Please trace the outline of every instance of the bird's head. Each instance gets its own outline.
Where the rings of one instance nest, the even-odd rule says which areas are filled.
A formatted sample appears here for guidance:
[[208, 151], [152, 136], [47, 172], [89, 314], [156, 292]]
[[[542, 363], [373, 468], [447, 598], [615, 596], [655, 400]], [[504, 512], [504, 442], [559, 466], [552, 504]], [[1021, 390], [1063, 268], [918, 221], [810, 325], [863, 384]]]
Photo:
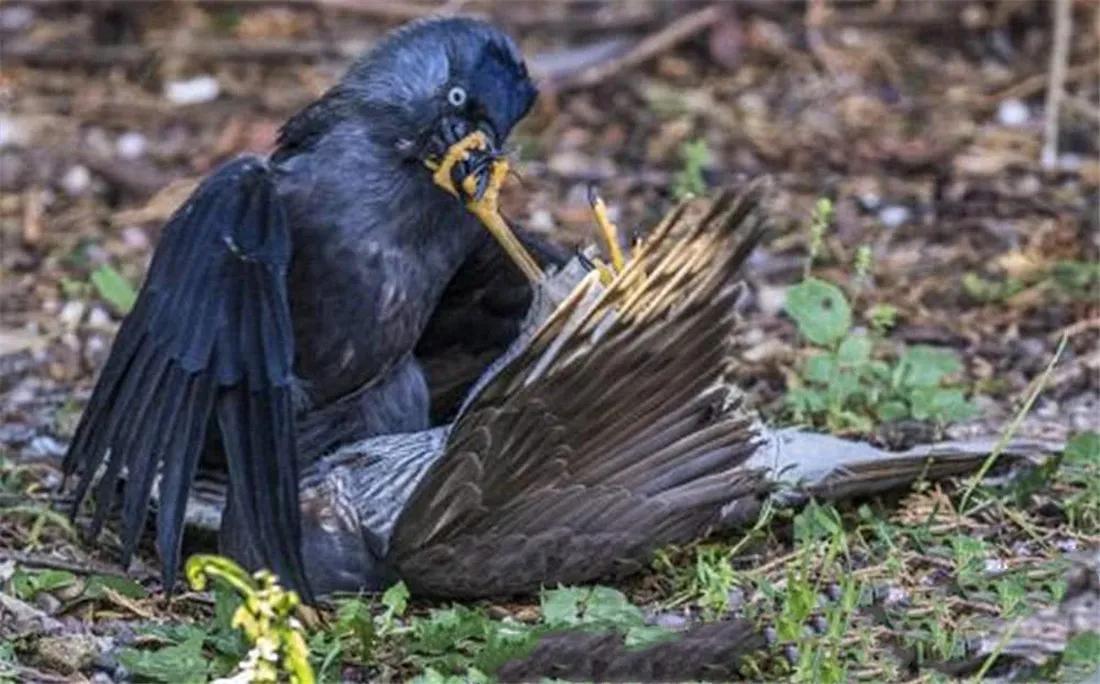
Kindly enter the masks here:
[[349, 70], [343, 84], [355, 89], [379, 115], [372, 119], [373, 136], [408, 161], [424, 161], [440, 158], [452, 145], [474, 131], [483, 131], [489, 143], [489, 153], [499, 153], [512, 128], [530, 109], [538, 93], [515, 43], [498, 29], [485, 22], [467, 18], [418, 20], [393, 32]]

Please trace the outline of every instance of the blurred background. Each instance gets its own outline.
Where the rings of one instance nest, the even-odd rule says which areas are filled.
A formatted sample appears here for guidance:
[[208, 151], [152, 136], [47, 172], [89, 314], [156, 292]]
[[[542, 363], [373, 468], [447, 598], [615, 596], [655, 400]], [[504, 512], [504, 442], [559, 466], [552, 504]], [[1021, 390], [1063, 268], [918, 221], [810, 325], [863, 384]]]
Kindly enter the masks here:
[[[543, 87], [538, 106], [514, 137], [519, 181], [510, 184], [505, 211], [511, 219], [574, 244], [594, 236], [585, 188], [595, 183], [626, 232], [644, 231], [679, 197], [769, 174], [775, 179], [774, 233], [752, 260], [740, 376], [761, 406], [775, 414], [802, 355], [795, 326], [782, 312], [786, 289], [805, 272], [812, 210], [821, 197], [833, 201], [830, 228], [818, 241], [815, 273], [844, 287], [863, 312], [883, 303], [894, 310], [891, 342], [944, 345], [962, 353], [965, 376], [987, 403], [984, 415], [998, 417], [1048, 361], [1061, 332], [1070, 332], [1068, 350], [1049, 397], [1057, 414], [1095, 395], [1097, 352], [1098, 72], [1098, 5], [1088, 1], [811, 2], [388, 2], [357, 0], [111, 2], [44, 0], [0, 4], [0, 241], [0, 390], [4, 391], [2, 443], [57, 451], [139, 281], [163, 221], [205, 173], [236, 154], [269, 152], [282, 121], [330, 87], [352, 60], [394, 25], [437, 12], [488, 16], [517, 37]], [[1051, 107], [1047, 100], [1052, 80], [1065, 84]]]

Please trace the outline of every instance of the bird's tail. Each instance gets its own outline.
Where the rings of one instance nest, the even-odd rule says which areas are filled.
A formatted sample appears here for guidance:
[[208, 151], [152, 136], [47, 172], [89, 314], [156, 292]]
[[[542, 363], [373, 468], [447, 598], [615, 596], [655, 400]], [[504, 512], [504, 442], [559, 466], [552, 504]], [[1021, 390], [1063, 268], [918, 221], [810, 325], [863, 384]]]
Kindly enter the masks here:
[[[1065, 445], [1059, 441], [1025, 438], [1009, 440], [1002, 444], [994, 437], [946, 441], [916, 446], [904, 451], [888, 451], [864, 442], [791, 428], [765, 431], [763, 443], [745, 463], [745, 467], [764, 471], [774, 488], [771, 500], [782, 505], [798, 505], [812, 497], [819, 500], [834, 500], [873, 495], [910, 486], [918, 480], [935, 480], [977, 471], [995, 451], [1002, 462], [1019, 462], [1061, 452]], [[743, 507], [728, 509], [722, 526], [733, 527], [751, 522], [757, 510]]]

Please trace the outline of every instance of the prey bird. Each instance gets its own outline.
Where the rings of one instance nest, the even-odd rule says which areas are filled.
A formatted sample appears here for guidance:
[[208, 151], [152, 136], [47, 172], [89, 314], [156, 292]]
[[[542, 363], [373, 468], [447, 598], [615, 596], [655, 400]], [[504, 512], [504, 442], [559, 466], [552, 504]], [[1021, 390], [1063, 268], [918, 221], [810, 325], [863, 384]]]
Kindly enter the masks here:
[[[304, 467], [300, 493], [306, 575], [317, 592], [378, 590], [399, 579], [418, 595], [469, 599], [524, 593], [560, 583], [573, 584], [628, 574], [644, 567], [660, 545], [687, 543], [712, 531], [752, 524], [765, 500], [792, 506], [809, 496], [825, 499], [865, 495], [975, 469], [994, 447], [992, 441], [948, 442], [893, 454], [864, 443], [793, 429], [771, 430], [751, 412], [725, 370], [735, 350], [735, 301], [742, 288], [735, 275], [767, 223], [758, 205], [763, 186], [755, 184], [743, 191], [683, 203], [658, 225], [605, 286], [604, 274], [574, 261], [536, 285], [535, 301], [520, 337], [476, 382], [452, 424], [414, 433], [377, 436], [346, 445]], [[193, 524], [210, 528], [220, 516], [217, 489], [206, 483], [188, 511]], [[582, 679], [604, 679], [600, 655], [578, 660], [550, 648], [545, 657], [579, 666], [567, 671]], [[1058, 450], [1059, 444], [1015, 439], [1004, 446], [1003, 459]], [[625, 668], [656, 666], [663, 660], [658, 653], [620, 656]], [[725, 630], [695, 643], [715, 654], [728, 646]]]
[[143, 530], [155, 481], [160, 477], [156, 541], [167, 587], [172, 585], [178, 565], [185, 503], [198, 468], [228, 466], [230, 484], [221, 534], [239, 556], [274, 570], [291, 586], [305, 591], [298, 490], [300, 466], [340, 441], [429, 428], [432, 415], [445, 416], [456, 399], [483, 368], [448, 374], [434, 386], [424, 368], [446, 368], [440, 357], [467, 355], [484, 363], [512, 342], [532, 294], [527, 281], [540, 278], [540, 265], [500, 219], [483, 224], [484, 204], [494, 202], [504, 166], [497, 162], [510, 131], [532, 106], [537, 91], [512, 40], [490, 25], [468, 18], [420, 20], [397, 30], [357, 61], [335, 87], [284, 124], [271, 158], [244, 157], [224, 165], [207, 178], [167, 224], [132, 313], [124, 320], [65, 458], [65, 474], [79, 473], [73, 514], [95, 484], [95, 509], [90, 532], [97, 536], [113, 504], [121, 475], [126, 474], [121, 503], [123, 561], [127, 563]]

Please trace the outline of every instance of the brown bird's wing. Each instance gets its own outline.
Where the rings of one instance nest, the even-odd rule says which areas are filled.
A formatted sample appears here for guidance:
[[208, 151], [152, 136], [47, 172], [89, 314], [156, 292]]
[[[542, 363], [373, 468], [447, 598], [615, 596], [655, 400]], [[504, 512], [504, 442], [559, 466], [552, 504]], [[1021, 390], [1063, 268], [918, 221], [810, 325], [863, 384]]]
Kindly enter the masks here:
[[446, 453], [428, 469], [399, 518], [389, 552], [390, 561], [413, 591], [424, 594], [469, 597], [529, 591], [543, 584], [573, 583], [636, 570], [657, 545], [688, 540], [705, 532], [731, 500], [755, 494], [762, 484], [758, 474], [738, 467], [757, 445], [757, 426], [723, 376], [739, 287], [733, 276], [761, 234], [763, 222], [755, 210], [760, 190], [757, 186], [741, 196], [726, 192], [714, 201], [684, 204], [671, 214], [605, 291], [591, 273], [516, 353], [494, 369], [461, 410], [448, 440]]

